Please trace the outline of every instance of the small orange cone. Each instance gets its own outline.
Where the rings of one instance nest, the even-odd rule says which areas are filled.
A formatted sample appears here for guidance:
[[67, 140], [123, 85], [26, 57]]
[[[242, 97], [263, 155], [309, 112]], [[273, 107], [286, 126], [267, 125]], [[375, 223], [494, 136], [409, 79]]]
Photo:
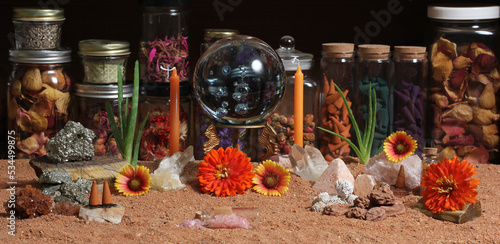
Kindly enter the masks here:
[[402, 165], [401, 164], [400, 168], [396, 182], [396, 187], [401, 188], [405, 188], [405, 177], [404, 166]]
[[103, 189], [102, 202], [103, 205], [108, 205], [113, 204], [112, 196], [111, 195], [109, 185], [107, 181], [104, 181]]
[[93, 182], [90, 194], [89, 201], [89, 206], [99, 206], [99, 198], [98, 194], [97, 185], [96, 181], [93, 181]]

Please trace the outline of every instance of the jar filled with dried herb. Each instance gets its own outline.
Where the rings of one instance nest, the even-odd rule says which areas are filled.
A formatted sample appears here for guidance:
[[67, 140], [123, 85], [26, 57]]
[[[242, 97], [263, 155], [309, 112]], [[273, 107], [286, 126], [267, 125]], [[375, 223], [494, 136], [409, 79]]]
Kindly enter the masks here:
[[16, 140], [16, 158], [31, 158], [44, 155], [46, 154], [46, 142], [56, 134], [64, 126], [68, 119], [70, 98], [71, 80], [67, 74], [68, 66], [71, 60], [71, 52], [68, 48], [58, 50], [45, 50], [41, 51], [29, 50], [10, 50], [10, 60], [13, 64], [13, 69], [8, 86], [8, 130], [15, 130]]
[[[340, 94], [336, 89], [334, 83], [338, 86], [345, 96], [352, 110], [353, 84], [355, 62], [354, 51], [354, 43], [322, 43], [323, 49], [321, 63], [321, 68], [323, 76], [323, 80], [321, 84], [319, 100], [320, 112], [320, 126], [327, 129], [335, 132], [349, 139], [350, 139], [351, 122], [349, 116], [347, 107], [346, 107]], [[328, 161], [341, 157], [350, 155], [350, 149], [349, 145], [338, 137], [330, 133], [320, 132], [320, 149], [322, 153]]]
[[62, 30], [62, 26], [65, 19], [64, 16], [64, 10], [60, 9], [45, 9], [23, 8], [14, 8], [13, 13], [13, 21], [15, 32], [15, 37], [16, 49], [52, 49], [59, 48], [60, 46]]
[[432, 40], [429, 40], [431, 51], [430, 59], [431, 63], [431, 70], [429, 86], [430, 113], [429, 126], [433, 147], [438, 148], [440, 158], [444, 157], [451, 158], [455, 156], [473, 163], [499, 162], [500, 158], [499, 147], [500, 138], [498, 128], [500, 116], [498, 98], [500, 94], [500, 79], [497, 56], [499, 49], [498, 21], [500, 16], [500, 7], [487, 5], [430, 5], [428, 9], [428, 18], [430, 19]]
[[390, 55], [390, 46], [386, 45], [367, 44], [358, 46], [358, 54], [359, 56], [356, 67], [356, 73], [355, 98], [356, 104], [354, 116], [359, 128], [365, 128], [365, 124], [368, 119], [368, 112], [369, 96], [371, 93], [369, 88], [375, 89], [377, 100], [377, 106], [375, 130], [371, 153], [373, 157], [382, 146], [386, 138], [392, 131], [392, 117], [393, 113], [392, 98], [392, 86], [393, 64]]
[[[101, 85], [79, 84], [75, 84], [75, 97], [74, 110], [72, 113], [72, 120], [79, 122], [84, 126], [94, 131], [96, 135], [96, 139], [94, 143], [94, 151], [96, 156], [116, 156], [120, 154], [115, 139], [112, 134], [106, 110], [106, 101], [109, 101], [112, 107], [114, 114], [118, 114], [118, 85]], [[133, 88], [132, 84], [123, 85], [123, 97], [124, 99], [132, 97]], [[115, 115], [115, 121], [119, 120]]]
[[393, 128], [397, 131], [405, 131], [417, 141], [418, 148], [416, 149], [415, 153], [421, 156], [425, 143], [426, 100], [427, 78], [427, 74], [428, 66], [426, 48], [415, 46], [395, 46], [394, 69], [394, 117]]
[[141, 3], [143, 7], [142, 16], [142, 34], [140, 42], [139, 59], [140, 57], [141, 94], [152, 96], [164, 96], [169, 93], [169, 78], [173, 69], [176, 68], [179, 76], [181, 89], [185, 86], [189, 87], [189, 67], [188, 32], [189, 0], [169, 0], [165, 1], [149, 0], [142, 0]]
[[290, 36], [283, 36], [279, 43], [280, 47], [276, 50], [284, 65], [286, 73], [286, 87], [284, 96], [282, 101], [271, 116], [267, 119], [269, 124], [271, 125], [277, 134], [276, 140], [278, 143], [279, 153], [283, 155], [288, 155], [294, 143], [294, 104], [295, 74], [299, 63], [304, 76], [303, 97], [305, 98], [303, 106], [303, 112], [304, 116], [303, 125], [303, 145], [316, 146], [316, 140], [315, 129], [318, 117], [316, 111], [317, 106], [318, 88], [317, 84], [311, 76], [313, 72], [310, 72], [313, 67], [313, 55], [309, 53], [304, 53], [295, 49], [295, 39]]
[[118, 70], [120, 69], [122, 73], [123, 82], [125, 82], [126, 65], [130, 52], [129, 47], [129, 43], [125, 41], [104, 40], [94, 39], [87, 40], [83, 40], [79, 42], [79, 54], [82, 60], [84, 75], [83, 82], [95, 84], [118, 84]]
[[[162, 159], [166, 156], [170, 156], [169, 150], [170, 132], [170, 103], [169, 98], [148, 96], [142, 96], [139, 108], [139, 121], [143, 121], [149, 111], [149, 115], [142, 133], [139, 151], [139, 159], [144, 160], [149, 160]], [[185, 97], [180, 97], [180, 110], [179, 119], [180, 123], [179, 130], [179, 147], [180, 151], [184, 151], [189, 145], [189, 131], [190, 127], [188, 122], [190, 117], [191, 102], [189, 98]]]

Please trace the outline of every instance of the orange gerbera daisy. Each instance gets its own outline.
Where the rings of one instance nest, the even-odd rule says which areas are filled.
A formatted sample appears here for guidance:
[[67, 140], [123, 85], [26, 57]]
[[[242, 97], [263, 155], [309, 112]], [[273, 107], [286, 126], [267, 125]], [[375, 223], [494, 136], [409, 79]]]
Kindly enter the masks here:
[[288, 189], [288, 185], [290, 180], [290, 172], [275, 162], [271, 160], [266, 160], [255, 169], [256, 174], [252, 181], [256, 185], [252, 188], [257, 192], [264, 195], [275, 196], [280, 196], [285, 193]]
[[448, 210], [454, 211], [457, 210], [463, 210], [466, 203], [468, 202], [475, 203], [477, 200], [477, 187], [480, 182], [480, 179], [468, 179], [477, 173], [473, 165], [464, 160], [461, 162], [455, 157], [450, 160], [446, 158], [443, 161], [436, 164], [431, 164], [427, 167], [426, 172], [422, 179], [421, 186], [426, 189], [422, 192], [423, 198], [423, 202], [427, 209], [432, 210], [433, 213], [441, 213]]
[[403, 131], [396, 131], [386, 138], [384, 145], [384, 150], [388, 159], [393, 162], [399, 162], [404, 159], [413, 154], [417, 146], [417, 142], [413, 139], [411, 135], [407, 135], [407, 133]]
[[134, 167], [130, 165], [126, 165], [121, 171], [116, 178], [115, 187], [118, 191], [126, 196], [132, 196], [141, 195], [147, 193], [151, 187], [150, 184], [151, 178], [149, 174], [149, 169], [144, 166], [138, 166]]
[[201, 186], [200, 190], [205, 193], [213, 193], [217, 196], [225, 197], [226, 196], [233, 196], [237, 194], [244, 194], [245, 190], [252, 186], [252, 178], [256, 175], [252, 171], [254, 167], [250, 162], [250, 158], [244, 153], [235, 148], [229, 147], [225, 149], [220, 148], [217, 150], [213, 150], [206, 155], [199, 165], [199, 169], [197, 176]]

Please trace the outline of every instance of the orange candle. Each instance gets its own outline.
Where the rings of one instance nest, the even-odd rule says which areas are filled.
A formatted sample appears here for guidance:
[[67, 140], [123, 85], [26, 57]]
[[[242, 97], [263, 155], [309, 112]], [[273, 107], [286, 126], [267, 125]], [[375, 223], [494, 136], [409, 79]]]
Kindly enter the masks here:
[[298, 65], [297, 70], [295, 74], [294, 95], [294, 136], [295, 144], [299, 145], [299, 146], [303, 147], [303, 106], [304, 102], [303, 97], [303, 80], [304, 76], [301, 70], [300, 65]]
[[169, 144], [170, 156], [179, 151], [179, 138], [180, 118], [179, 120], [180, 112], [180, 90], [179, 77], [177, 73], [177, 69], [174, 68], [171, 75], [170, 80], [170, 140]]

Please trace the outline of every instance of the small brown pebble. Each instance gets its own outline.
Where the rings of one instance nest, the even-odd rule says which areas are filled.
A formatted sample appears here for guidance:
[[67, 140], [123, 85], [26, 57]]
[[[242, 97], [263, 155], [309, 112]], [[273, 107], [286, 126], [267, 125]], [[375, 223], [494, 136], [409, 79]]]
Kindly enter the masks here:
[[365, 219], [366, 215], [366, 212], [367, 214], [368, 210], [362, 208], [354, 207], [355, 208], [351, 208], [347, 213], [346, 211], [345, 216], [348, 218]]
[[370, 200], [366, 197], [359, 197], [354, 200], [354, 206], [360, 208], [367, 209], [370, 205]]
[[369, 209], [367, 213], [366, 214], [366, 220], [371, 221], [381, 221], [385, 219], [386, 215], [385, 210], [379, 207], [375, 207], [370, 209]]
[[350, 209], [351, 205], [345, 204], [333, 204], [324, 208], [323, 214], [333, 216], [342, 216], [346, 214]]
[[390, 189], [389, 187], [385, 186], [373, 191], [369, 195], [369, 197], [371, 204], [377, 206], [382, 205], [386, 205], [390, 206], [395, 204], [396, 203], [396, 199], [393, 193]]

